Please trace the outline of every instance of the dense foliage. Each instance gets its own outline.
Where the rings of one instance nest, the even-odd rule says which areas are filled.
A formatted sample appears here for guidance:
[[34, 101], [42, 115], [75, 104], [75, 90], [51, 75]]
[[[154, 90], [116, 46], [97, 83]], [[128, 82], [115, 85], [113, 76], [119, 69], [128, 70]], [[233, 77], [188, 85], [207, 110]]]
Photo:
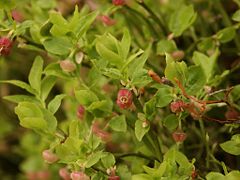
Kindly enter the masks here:
[[52, 179], [111, 180], [176, 180], [182, 179], [233, 180], [240, 180], [240, 127], [240, 38], [239, 34], [240, 22], [240, 0], [223, 1], [219, 0], [96, 0], [0, 0], [0, 7], [0, 139], [0, 179], [16, 179], [43, 180]]

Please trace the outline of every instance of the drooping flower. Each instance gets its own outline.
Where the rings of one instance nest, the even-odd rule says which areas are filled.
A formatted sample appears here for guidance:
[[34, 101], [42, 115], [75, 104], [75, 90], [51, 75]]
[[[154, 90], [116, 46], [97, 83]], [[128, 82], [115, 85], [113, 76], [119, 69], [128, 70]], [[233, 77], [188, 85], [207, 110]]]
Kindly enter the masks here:
[[7, 37], [3, 37], [1, 38], [0, 39], [0, 55], [8, 55], [10, 53], [12, 46], [13, 42], [8, 38]]
[[126, 89], [120, 89], [118, 92], [116, 104], [117, 102], [117, 104], [120, 108], [125, 109], [129, 108], [132, 104], [133, 100], [132, 92], [130, 90]]
[[52, 151], [48, 149], [46, 151], [45, 149], [42, 153], [42, 156], [45, 161], [50, 164], [54, 163], [55, 162], [59, 160], [57, 159], [59, 159], [57, 155], [52, 152]]

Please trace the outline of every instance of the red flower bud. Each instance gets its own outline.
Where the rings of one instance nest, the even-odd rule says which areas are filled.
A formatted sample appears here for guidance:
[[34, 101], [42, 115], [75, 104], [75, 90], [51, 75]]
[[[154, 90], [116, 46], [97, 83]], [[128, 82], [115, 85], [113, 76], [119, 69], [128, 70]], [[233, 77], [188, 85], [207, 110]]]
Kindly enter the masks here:
[[240, 116], [239, 112], [232, 108], [230, 110], [229, 108], [225, 114], [226, 119], [231, 120], [239, 119], [237, 118]]
[[125, 4], [125, 1], [123, 0], [112, 0], [113, 5], [117, 6], [121, 6]]
[[198, 175], [196, 171], [197, 170], [193, 170], [191, 174], [191, 176], [192, 180], [196, 180], [195, 179]]
[[67, 169], [68, 168], [63, 168], [59, 169], [59, 176], [64, 180], [71, 180], [70, 174]]
[[45, 170], [41, 170], [43, 171], [38, 171], [37, 174], [37, 178], [35, 179], [42, 180], [46, 180], [50, 179], [50, 175], [49, 171]]
[[85, 110], [84, 106], [83, 105], [79, 105], [77, 111], [77, 117], [82, 120], [84, 118]]
[[104, 141], [107, 142], [111, 140], [111, 134], [109, 132], [102, 130], [99, 126], [99, 122], [95, 121], [92, 125], [92, 132], [97, 136], [101, 138], [103, 142]]
[[133, 98], [131, 91], [127, 89], [120, 89], [118, 92], [116, 104], [117, 102], [117, 104], [120, 108], [125, 109], [129, 108], [132, 104]]
[[185, 105], [185, 104], [182, 100], [179, 100], [175, 101], [170, 104], [170, 108], [173, 113], [178, 113], [183, 111], [185, 109], [183, 109]]
[[102, 15], [101, 18], [101, 20], [105, 25], [110, 26], [114, 25], [116, 22], [116, 21], [112, 19], [108, 16], [104, 15]]
[[76, 66], [72, 61], [68, 60], [62, 60], [64, 61], [60, 61], [60, 66], [63, 71], [68, 72], [73, 72], [76, 68]]
[[118, 176], [110, 176], [109, 175], [108, 180], [120, 180], [120, 177]]
[[57, 161], [58, 159], [57, 155], [52, 152], [53, 151], [48, 150], [44, 150], [42, 153], [42, 156], [43, 158], [46, 162], [51, 164]]
[[72, 172], [71, 175], [70, 174], [72, 180], [90, 180], [90, 179], [85, 173], [81, 172]]
[[9, 38], [5, 37], [1, 37], [3, 38], [0, 38], [0, 55], [8, 55], [9, 54], [13, 43], [12, 42]]
[[22, 22], [24, 19], [21, 13], [17, 10], [12, 10], [11, 13], [13, 19], [17, 22]]
[[172, 136], [175, 142], [183, 142], [186, 138], [187, 134], [186, 136], [186, 133], [182, 132], [184, 131], [178, 130], [176, 131], [172, 134]]

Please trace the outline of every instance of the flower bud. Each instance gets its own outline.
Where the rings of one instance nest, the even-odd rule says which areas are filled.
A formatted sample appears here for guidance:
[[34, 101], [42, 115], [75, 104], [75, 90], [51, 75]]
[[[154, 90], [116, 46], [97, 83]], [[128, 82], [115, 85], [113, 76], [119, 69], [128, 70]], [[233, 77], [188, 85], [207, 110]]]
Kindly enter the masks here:
[[72, 72], [76, 69], [76, 65], [71, 61], [67, 59], [67, 60], [60, 61], [60, 66], [63, 71], [68, 72]]
[[46, 180], [50, 179], [50, 172], [46, 170], [42, 170], [35, 173], [37, 173], [37, 178], [35, 179], [42, 180]]
[[85, 110], [84, 106], [83, 105], [79, 105], [77, 111], [77, 117], [82, 120], [84, 118]]
[[184, 111], [184, 109], [183, 109], [185, 105], [185, 103], [181, 100], [177, 100], [179, 101], [175, 101], [170, 104], [170, 108], [173, 113], [178, 113]]
[[175, 51], [171, 53], [171, 55], [175, 60], [179, 60], [183, 59], [185, 55], [184, 51], [178, 50], [179, 51]]
[[9, 38], [5, 37], [1, 37], [3, 38], [0, 38], [0, 55], [8, 55], [9, 54], [13, 43], [12, 42]]
[[118, 176], [110, 176], [109, 175], [108, 180], [120, 180], [120, 177]]
[[234, 109], [233, 108], [229, 108], [225, 114], [225, 118], [229, 120], [233, 120], [238, 119], [238, 118], [240, 115], [240, 113]]
[[149, 76], [155, 81], [159, 83], [162, 83], [161, 78], [157, 75], [159, 74], [156, 74], [153, 70], [149, 70], [148, 73]]
[[90, 180], [90, 179], [86, 174], [82, 172], [79, 172], [75, 171], [77, 172], [72, 172], [70, 176], [72, 180]]
[[184, 131], [178, 130], [176, 131], [172, 134], [172, 136], [175, 142], [183, 142], [186, 138], [186, 133], [182, 132]]
[[112, 4], [116, 6], [121, 6], [125, 4], [125, 1], [123, 0], [112, 0]]
[[19, 11], [15, 9], [16, 10], [12, 10], [11, 13], [13, 19], [17, 22], [22, 22], [24, 19], [22, 15]]
[[120, 89], [118, 92], [116, 104], [117, 102], [117, 104], [120, 108], [125, 109], [129, 108], [132, 104], [133, 98], [131, 91], [127, 89]]
[[58, 161], [58, 159], [57, 155], [52, 152], [53, 151], [48, 150], [44, 150], [42, 153], [42, 156], [43, 158], [46, 162], [51, 164], [57, 161]]
[[101, 21], [107, 26], [111, 26], [115, 24], [116, 22], [116, 21], [112, 19], [108, 16], [104, 15], [101, 16]]
[[67, 169], [68, 168], [62, 168], [60, 169], [59, 170], [59, 176], [64, 180], [70, 180], [71, 179], [70, 174]]

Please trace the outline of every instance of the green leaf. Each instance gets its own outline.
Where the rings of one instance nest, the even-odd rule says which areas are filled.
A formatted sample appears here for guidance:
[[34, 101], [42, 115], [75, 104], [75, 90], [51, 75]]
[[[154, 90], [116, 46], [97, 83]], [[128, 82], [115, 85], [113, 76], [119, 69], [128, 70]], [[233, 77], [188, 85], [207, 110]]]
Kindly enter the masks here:
[[53, 114], [57, 113], [56, 112], [59, 108], [61, 104], [62, 99], [66, 97], [66, 94], [62, 94], [55, 96], [53, 100], [52, 99], [48, 105], [48, 110]]
[[225, 28], [221, 30], [216, 34], [218, 39], [221, 43], [226, 43], [232, 40], [233, 40], [236, 35], [236, 31], [234, 27], [229, 27]]
[[233, 155], [240, 155], [240, 134], [235, 134], [237, 135], [232, 136], [231, 140], [225, 142], [221, 144], [220, 145], [221, 148], [228, 153], [232, 154]]
[[203, 88], [206, 83], [206, 77], [203, 70], [198, 64], [198, 66], [194, 65], [196, 66], [192, 66], [188, 67], [188, 76], [187, 81], [185, 85], [186, 90], [188, 95], [196, 95], [197, 93], [198, 92], [203, 89]]
[[160, 40], [157, 44], [157, 54], [160, 55], [165, 55], [165, 53], [170, 53], [178, 49], [177, 48], [177, 47], [174, 41], [173, 40], [169, 40], [165, 39], [164, 40]]
[[150, 175], [146, 174], [136, 174], [132, 176], [132, 180], [153, 180], [153, 179]]
[[104, 153], [100, 151], [101, 152], [98, 152], [94, 153], [89, 156], [88, 156], [85, 166], [87, 168], [89, 168], [98, 162], [104, 155]]
[[232, 19], [233, 20], [239, 22], [240, 22], [240, 10], [238, 10], [233, 14]]
[[126, 132], [127, 128], [127, 125], [126, 120], [124, 115], [120, 115], [122, 116], [116, 116], [111, 119], [109, 123], [109, 127], [113, 129], [114, 131], [125, 132]]
[[148, 174], [155, 178], [161, 178], [166, 170], [167, 166], [167, 165], [166, 161], [163, 161], [159, 167], [160, 168], [151, 168], [147, 166], [143, 166], [144, 171]]
[[45, 130], [47, 127], [47, 123], [44, 119], [44, 116], [41, 110], [36, 104], [29, 102], [20, 102], [16, 108], [15, 109], [15, 113], [17, 114], [20, 121], [20, 125], [26, 128], [34, 129]]
[[163, 119], [163, 125], [171, 131], [175, 130], [178, 126], [178, 119], [176, 115], [175, 114], [171, 114], [169, 115]]
[[135, 125], [135, 131], [136, 139], [137, 137], [138, 141], [141, 141], [145, 134], [149, 131], [150, 127], [151, 126], [143, 127], [143, 121], [139, 120], [136, 120]]
[[147, 60], [151, 51], [151, 44], [150, 44], [141, 56], [135, 59], [129, 64], [129, 68], [128, 71], [131, 78], [136, 77], [136, 74], [139, 74], [139, 71], [142, 71], [143, 68], [145, 63], [146, 63]]
[[101, 71], [103, 75], [107, 76], [113, 79], [120, 79], [118, 80], [123, 79], [123, 76], [119, 70], [115, 68], [106, 68], [99, 70]]
[[197, 46], [200, 51], [207, 51], [211, 49], [214, 49], [216, 45], [214, 40], [211, 36], [210, 38], [203, 38]]
[[175, 62], [172, 57], [168, 54], [166, 54], [166, 63], [165, 74], [166, 78], [172, 81], [173, 82], [175, 82], [175, 78], [176, 78], [181, 82], [183, 83], [184, 82], [187, 80], [187, 75], [188, 77], [187, 70], [187, 66], [185, 62], [184, 61], [180, 62]]
[[27, 91], [30, 93], [35, 95], [36, 93], [36, 91], [28, 84], [22, 81], [16, 80], [7, 80], [3, 81], [0, 81], [0, 83], [6, 83], [14, 85], [26, 90]]
[[87, 110], [92, 113], [94, 113], [92, 114], [96, 117], [102, 117], [106, 115], [111, 113], [113, 104], [112, 101], [108, 100], [102, 100], [100, 101], [96, 101], [92, 103], [91, 104], [91, 105], [87, 107]]
[[121, 57], [117, 54], [109, 49], [102, 43], [99, 41], [97, 41], [96, 45], [96, 49], [99, 55], [105, 60], [118, 67], [121, 67], [123, 64], [123, 59], [121, 59]]
[[76, 98], [79, 103], [83, 105], [88, 106], [92, 103], [96, 101], [98, 101], [98, 97], [93, 92], [89, 90], [76, 90], [75, 93]]
[[156, 105], [157, 99], [154, 95], [154, 97], [152, 97], [149, 101], [144, 104], [144, 112], [146, 115], [146, 119], [151, 120], [149, 121], [153, 120], [156, 113]]
[[32, 88], [36, 90], [38, 93], [39, 94], [40, 94], [41, 88], [41, 79], [43, 67], [43, 59], [39, 56], [38, 55], [35, 59], [31, 69], [29, 75], [28, 79], [30, 84]]
[[41, 87], [41, 98], [44, 102], [45, 101], [54, 85], [55, 85], [56, 81], [57, 78], [54, 76], [49, 75], [51, 76], [47, 76], [42, 80]]
[[160, 88], [159, 89], [155, 95], [156, 97], [156, 107], [160, 107], [161, 108], [167, 106], [173, 99], [174, 98], [172, 94], [172, 88], [168, 86], [163, 86]]
[[219, 54], [219, 50], [217, 49], [214, 54], [210, 57], [209, 57], [202, 53], [195, 51], [193, 55], [193, 61], [196, 65], [200, 65], [202, 68], [204, 72], [207, 79], [208, 81], [211, 78], [214, 73], [213, 71], [216, 64], [217, 58]]
[[123, 59], [127, 59], [131, 44], [131, 37], [128, 29], [126, 27], [123, 32], [124, 32], [123, 35], [123, 39], [122, 37], [121, 43], [122, 55]]
[[151, 81], [152, 83], [152, 80], [150, 76], [148, 75], [148, 71], [145, 69], [138, 69], [133, 75], [132, 73], [131, 85], [137, 86], [138, 88], [143, 87], [150, 83]]
[[215, 172], [211, 172], [207, 174], [206, 177], [207, 180], [225, 180], [224, 174], [223, 176], [221, 173]]
[[13, 95], [9, 96], [4, 96], [3, 99], [16, 103], [19, 103], [24, 101], [27, 102], [32, 102], [37, 104], [40, 103], [34, 96], [22, 95]]
[[50, 64], [45, 68], [43, 73], [48, 76], [54, 76], [59, 77], [65, 79], [70, 79], [72, 78], [69, 74], [64, 72], [61, 68], [59, 64], [60, 63], [52, 63]]
[[108, 152], [104, 154], [106, 155], [102, 157], [101, 160], [103, 164], [103, 166], [107, 169], [114, 166], [115, 162], [116, 162], [115, 159], [114, 155], [110, 153], [108, 153]]
[[226, 180], [239, 180], [240, 178], [240, 171], [234, 170], [232, 171], [226, 175]]
[[43, 45], [46, 50], [50, 53], [58, 55], [65, 55], [69, 54], [71, 50], [73, 47], [73, 45], [69, 39], [70, 38], [64, 37], [51, 37], [43, 41]]
[[234, 101], [238, 101], [236, 100], [240, 99], [240, 84], [235, 86], [234, 86], [233, 90], [230, 92], [232, 93], [230, 93], [233, 98]]
[[169, 28], [171, 32], [173, 32], [175, 36], [179, 36], [187, 29], [191, 26], [196, 19], [197, 15], [194, 11], [193, 5], [189, 5], [189, 6], [182, 5], [181, 7], [176, 9], [175, 12], [173, 12], [170, 18], [169, 24]]
[[94, 21], [99, 13], [97, 12], [99, 11], [93, 11], [93, 12], [86, 15], [82, 17], [77, 21], [74, 21], [70, 22], [69, 27], [69, 29], [73, 29], [72, 30], [76, 36], [76, 37], [80, 38], [81, 37], [86, 33], [90, 26]]

